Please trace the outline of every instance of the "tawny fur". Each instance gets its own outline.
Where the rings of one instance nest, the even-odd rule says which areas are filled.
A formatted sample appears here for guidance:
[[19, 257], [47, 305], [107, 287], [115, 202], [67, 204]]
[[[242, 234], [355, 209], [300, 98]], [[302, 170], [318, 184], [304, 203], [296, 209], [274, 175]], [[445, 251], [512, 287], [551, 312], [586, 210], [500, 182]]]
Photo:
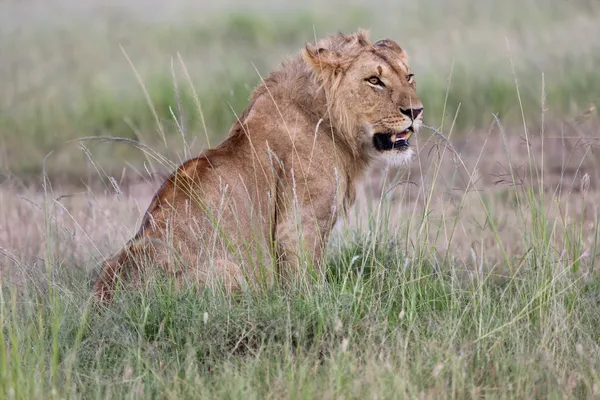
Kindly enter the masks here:
[[[354, 202], [356, 185], [374, 159], [381, 158], [397, 163], [409, 160], [412, 149], [377, 151], [373, 144], [373, 134], [384, 131], [403, 132], [411, 125], [416, 132], [421, 124], [422, 113], [413, 122], [401, 109], [423, 109], [407, 64], [406, 53], [394, 42], [388, 39], [371, 43], [363, 30], [354, 34], [330, 36], [304, 48], [301, 53], [270, 74], [254, 91], [246, 108], [221, 144], [182, 164], [166, 181], [154, 196], [138, 231], [121, 252], [105, 263], [94, 285], [95, 296], [106, 300], [110, 298], [119, 276], [155, 265], [179, 276], [183, 274], [203, 284], [220, 283], [232, 291], [254, 284], [261, 277], [271, 284], [277, 276], [295, 280], [305, 265], [312, 264], [319, 268], [328, 236], [337, 220]], [[371, 75], [379, 76], [386, 87], [375, 86], [366, 82]]]

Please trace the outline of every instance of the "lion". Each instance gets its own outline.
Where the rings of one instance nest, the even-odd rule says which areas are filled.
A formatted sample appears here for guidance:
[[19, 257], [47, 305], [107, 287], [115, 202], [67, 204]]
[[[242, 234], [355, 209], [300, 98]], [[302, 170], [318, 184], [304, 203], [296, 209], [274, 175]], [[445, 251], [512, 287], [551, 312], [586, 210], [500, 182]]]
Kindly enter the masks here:
[[392, 39], [369, 40], [368, 31], [360, 29], [357, 33], [330, 35], [306, 46], [293, 58], [286, 60], [257, 86], [250, 97], [249, 104], [232, 126], [226, 139], [218, 145], [183, 163], [168, 177], [153, 197], [136, 234], [117, 255], [105, 262], [94, 284], [94, 293], [101, 301], [110, 299], [117, 281], [130, 273], [136, 276], [151, 265], [180, 277], [187, 275], [202, 285], [219, 284], [231, 293], [243, 290], [263, 279], [271, 286], [278, 279], [286, 283], [296, 279], [311, 264], [317, 272], [322, 271], [324, 249], [336, 221], [345, 216], [355, 200], [357, 185], [375, 160], [383, 160], [389, 165], [400, 166], [410, 161], [414, 152], [408, 140], [422, 126], [423, 106], [416, 92], [415, 77], [408, 64], [406, 52]]

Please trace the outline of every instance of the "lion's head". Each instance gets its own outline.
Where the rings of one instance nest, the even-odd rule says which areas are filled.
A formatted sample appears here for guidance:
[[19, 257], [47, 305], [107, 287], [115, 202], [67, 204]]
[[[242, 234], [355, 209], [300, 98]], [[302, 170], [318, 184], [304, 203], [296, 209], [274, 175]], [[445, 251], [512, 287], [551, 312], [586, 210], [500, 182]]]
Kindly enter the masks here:
[[397, 43], [389, 39], [382, 39], [373, 43], [367, 38], [366, 31], [362, 30], [355, 34], [332, 36], [326, 38], [313, 45], [307, 44], [303, 52], [304, 58], [313, 70], [315, 78], [325, 92], [333, 123], [353, 148], [396, 165], [409, 160], [413, 153], [409, 145], [409, 139], [412, 133], [417, 132], [422, 124], [423, 106], [417, 94], [414, 76], [407, 63], [407, 54]]

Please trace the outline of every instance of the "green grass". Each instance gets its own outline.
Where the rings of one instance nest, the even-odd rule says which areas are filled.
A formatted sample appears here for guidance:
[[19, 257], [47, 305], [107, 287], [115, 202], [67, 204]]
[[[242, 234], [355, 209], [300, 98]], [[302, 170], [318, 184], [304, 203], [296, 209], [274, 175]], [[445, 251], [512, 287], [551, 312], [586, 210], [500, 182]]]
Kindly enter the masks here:
[[558, 398], [564, 395], [588, 399], [599, 389], [599, 305], [597, 301], [598, 283], [583, 285], [554, 259], [543, 263], [531, 254], [517, 279], [499, 279], [490, 276], [464, 281], [455, 276], [458, 266], [405, 257], [391, 247], [374, 244], [378, 251], [370, 252], [369, 239], [358, 237], [329, 257], [329, 279], [294, 290], [226, 297], [207, 291], [187, 290], [172, 292], [166, 281], [159, 281], [140, 291], [119, 294], [111, 308], [96, 309], [87, 302], [88, 288], [83, 278], [59, 273], [50, 289], [20, 293], [4, 288], [0, 301], [1, 340], [0, 363], [0, 392], [7, 398], [127, 398], [131, 397], [308, 398], [414, 398], [423, 393], [429, 397]]

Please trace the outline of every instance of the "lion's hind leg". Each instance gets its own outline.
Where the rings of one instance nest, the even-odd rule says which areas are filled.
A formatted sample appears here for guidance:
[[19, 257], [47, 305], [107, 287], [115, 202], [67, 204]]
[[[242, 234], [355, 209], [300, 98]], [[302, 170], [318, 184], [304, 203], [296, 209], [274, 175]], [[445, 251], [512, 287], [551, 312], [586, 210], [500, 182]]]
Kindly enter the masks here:
[[162, 252], [156, 248], [155, 240], [136, 240], [129, 243], [116, 255], [103, 263], [100, 273], [94, 282], [93, 291], [96, 298], [101, 301], [108, 302], [112, 299], [113, 294], [119, 281], [130, 281], [139, 278], [140, 274], [147, 264], [151, 264], [162, 263], [164, 257], [161, 257]]

